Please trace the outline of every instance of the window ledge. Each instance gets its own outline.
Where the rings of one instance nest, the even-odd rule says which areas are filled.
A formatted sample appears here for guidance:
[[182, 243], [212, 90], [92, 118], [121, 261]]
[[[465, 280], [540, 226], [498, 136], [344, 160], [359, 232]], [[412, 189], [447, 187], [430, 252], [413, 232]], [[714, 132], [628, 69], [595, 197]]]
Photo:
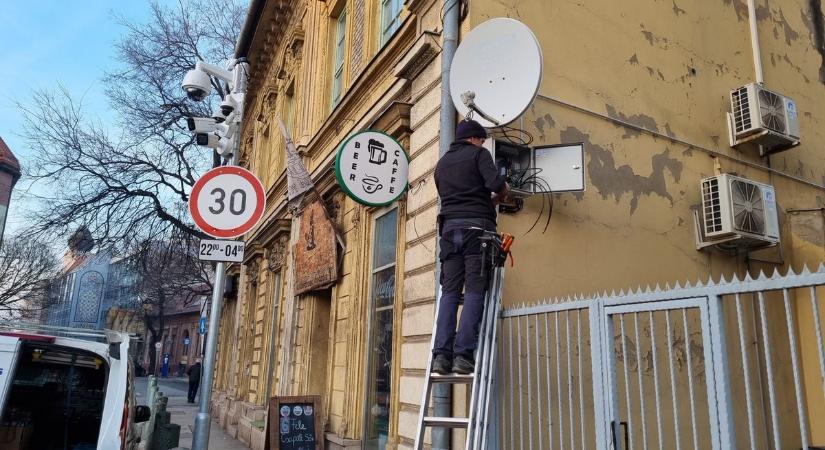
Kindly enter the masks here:
[[394, 69], [394, 73], [396, 77], [408, 80], [412, 80], [423, 71], [426, 66], [433, 60], [440, 50], [437, 40], [439, 34], [427, 31], [421, 35], [407, 52], [405, 56], [397, 63]]

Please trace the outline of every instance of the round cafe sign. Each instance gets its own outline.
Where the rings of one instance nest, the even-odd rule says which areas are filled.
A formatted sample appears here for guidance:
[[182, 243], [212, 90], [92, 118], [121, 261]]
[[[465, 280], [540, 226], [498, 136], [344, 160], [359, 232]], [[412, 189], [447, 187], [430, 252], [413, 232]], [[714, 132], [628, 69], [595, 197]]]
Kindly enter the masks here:
[[409, 163], [407, 155], [401, 145], [396, 140], [384, 133], [375, 131], [363, 131], [347, 139], [339, 149], [336, 159], [335, 169], [338, 182], [346, 194], [359, 203], [369, 206], [381, 206], [389, 204], [396, 200], [407, 188]]

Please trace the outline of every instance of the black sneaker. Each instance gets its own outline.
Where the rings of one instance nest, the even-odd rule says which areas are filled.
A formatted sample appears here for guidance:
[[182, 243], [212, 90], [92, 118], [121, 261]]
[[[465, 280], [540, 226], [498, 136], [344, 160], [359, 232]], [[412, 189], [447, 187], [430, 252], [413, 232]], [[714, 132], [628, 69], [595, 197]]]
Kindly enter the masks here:
[[432, 372], [439, 374], [444, 375], [451, 373], [451, 361], [446, 355], [442, 354], [436, 354], [433, 360], [432, 367]]
[[459, 374], [470, 374], [474, 372], [474, 361], [470, 358], [460, 354], [455, 356], [452, 367], [452, 371]]

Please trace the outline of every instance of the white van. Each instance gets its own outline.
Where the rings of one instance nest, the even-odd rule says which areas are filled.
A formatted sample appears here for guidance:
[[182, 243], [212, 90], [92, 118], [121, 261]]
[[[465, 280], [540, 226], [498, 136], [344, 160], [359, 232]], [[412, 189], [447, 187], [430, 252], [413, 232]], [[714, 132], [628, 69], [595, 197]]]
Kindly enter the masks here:
[[139, 440], [134, 424], [148, 419], [150, 413], [147, 406], [135, 407], [133, 368], [129, 357], [130, 335], [120, 332], [88, 330], [6, 322], [0, 325], [0, 450], [74, 450], [113, 449], [130, 450], [136, 448]]

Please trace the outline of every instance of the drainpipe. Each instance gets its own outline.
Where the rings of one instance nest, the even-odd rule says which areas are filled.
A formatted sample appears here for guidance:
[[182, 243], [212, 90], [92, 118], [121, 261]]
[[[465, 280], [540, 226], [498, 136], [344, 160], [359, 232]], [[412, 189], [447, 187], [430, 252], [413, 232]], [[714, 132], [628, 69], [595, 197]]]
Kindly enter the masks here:
[[[450, 95], [449, 76], [452, 61], [457, 47], [459, 27], [459, 0], [444, 0], [444, 12], [442, 18], [441, 86], [440, 128], [439, 139], [439, 157], [443, 156], [448, 150], [455, 137], [456, 111]], [[452, 386], [445, 383], [438, 383], [433, 386], [432, 400], [434, 416], [452, 417]], [[432, 450], [446, 450], [450, 448], [451, 434], [449, 428], [432, 428]], [[440, 294], [439, 283], [441, 271], [441, 266], [439, 256], [439, 240], [436, 239], [435, 253], [436, 257], [435, 277], [436, 281], [436, 312], [440, 304]]]
[[749, 18], [750, 34], [755, 75], [756, 82], [760, 84], [764, 84], [763, 70], [758, 32], [756, 12], [755, 0], [748, 0], [748, 10]]

